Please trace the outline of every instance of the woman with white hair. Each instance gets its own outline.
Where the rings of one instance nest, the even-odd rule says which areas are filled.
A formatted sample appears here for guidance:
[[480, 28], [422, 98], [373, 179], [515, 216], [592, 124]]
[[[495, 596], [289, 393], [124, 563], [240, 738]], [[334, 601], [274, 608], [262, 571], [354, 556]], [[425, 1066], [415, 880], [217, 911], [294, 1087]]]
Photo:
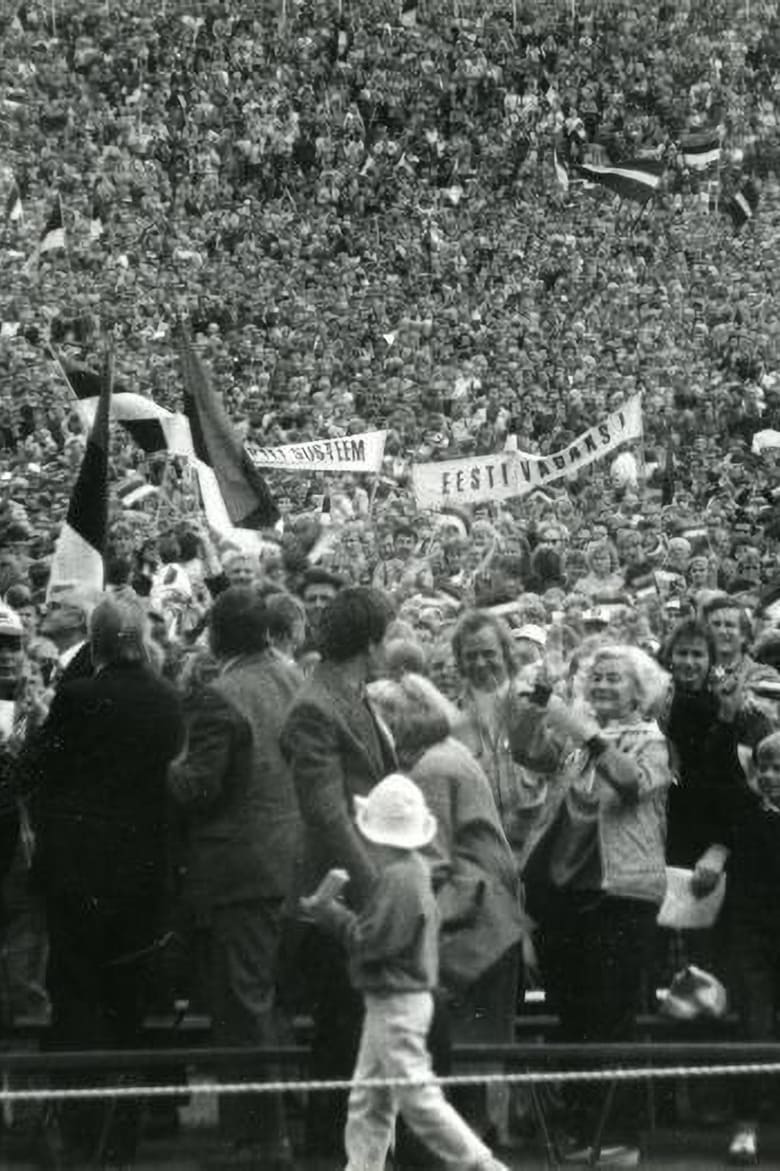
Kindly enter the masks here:
[[[541, 679], [528, 700], [517, 700], [518, 712], [512, 727], [512, 748], [517, 759], [553, 777], [551, 797], [528, 842], [523, 872], [528, 908], [539, 928], [540, 960], [545, 991], [560, 1020], [563, 1039], [575, 1042], [631, 1040], [653, 942], [658, 909], [665, 892], [665, 856], [666, 797], [671, 778], [666, 740], [652, 715], [664, 691], [666, 675], [649, 656], [634, 646], [601, 645], [582, 668], [580, 698], [567, 702], [553, 695]], [[568, 1117], [575, 1125], [574, 1144], [587, 1147], [596, 1100], [582, 1092]]]
[[[507, 1043], [512, 1041], [519, 975], [519, 941], [528, 937], [527, 922], [521, 908], [519, 881], [512, 851], [502, 829], [488, 780], [470, 751], [450, 735], [460, 713], [428, 680], [411, 672], [396, 680], [383, 680], [369, 685], [369, 696], [393, 733], [400, 766], [417, 783], [437, 821], [437, 834], [428, 850], [432, 866], [432, 876], [441, 918], [440, 970], [455, 1042]], [[488, 1129], [490, 1122], [484, 1093], [458, 1104], [477, 1128]]]

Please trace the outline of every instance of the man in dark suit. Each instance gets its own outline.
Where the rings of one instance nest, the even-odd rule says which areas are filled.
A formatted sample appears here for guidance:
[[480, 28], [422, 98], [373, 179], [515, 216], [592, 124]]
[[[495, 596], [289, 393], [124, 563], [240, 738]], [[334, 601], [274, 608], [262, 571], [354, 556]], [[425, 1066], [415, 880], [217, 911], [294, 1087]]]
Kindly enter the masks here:
[[[365, 685], [382, 669], [384, 637], [392, 614], [382, 593], [364, 586], [341, 589], [323, 611], [319, 625], [319, 649], [323, 659], [294, 701], [282, 731], [282, 749], [290, 764], [304, 824], [304, 860], [299, 893], [310, 893], [330, 868], [346, 868], [351, 878], [345, 893], [352, 907], [361, 908], [371, 890], [376, 872], [354, 823], [354, 797], [363, 796], [397, 766], [390, 735], [381, 725], [366, 696]], [[300, 948], [300, 963], [306, 967], [314, 1025], [311, 1068], [314, 1078], [350, 1078], [353, 1072], [362, 1021], [362, 1002], [350, 985], [345, 954], [338, 942], [311, 926]], [[346, 1119], [346, 1094], [315, 1093], [310, 1098], [307, 1125], [307, 1145], [312, 1154], [340, 1153], [343, 1149], [343, 1130]]]
[[52, 641], [57, 648], [59, 660], [51, 682], [56, 687], [76, 679], [87, 678], [93, 674], [93, 665], [88, 636], [88, 625], [90, 616], [101, 596], [76, 585], [65, 585], [52, 589], [47, 602], [46, 613], [41, 624], [40, 633]]
[[[192, 897], [199, 899], [212, 928], [211, 1009], [216, 1044], [235, 1047], [269, 1044], [276, 1042], [274, 998], [283, 909], [291, 895], [294, 868], [300, 853], [301, 822], [293, 782], [279, 746], [283, 718], [301, 684], [302, 675], [268, 646], [268, 618], [263, 600], [252, 587], [231, 587], [218, 596], [210, 615], [210, 647], [222, 666], [220, 675], [196, 698], [189, 722], [188, 747], [169, 772], [169, 792], [187, 814], [189, 835], [188, 878]], [[293, 1166], [281, 1095], [232, 1096], [220, 1101], [220, 1124], [230, 1147], [214, 1160], [212, 1166], [231, 1166], [252, 1158], [252, 1166], [277, 1171]], [[231, 1081], [244, 1075], [251, 1081], [258, 1071], [249, 1063], [245, 1070], [232, 1066]]]
[[[156, 941], [165, 876], [165, 784], [167, 768], [183, 741], [183, 720], [177, 692], [148, 667], [146, 618], [139, 604], [107, 598], [97, 605], [90, 622], [90, 645], [95, 675], [61, 683], [32, 750], [22, 761], [24, 787], [31, 792], [36, 845], [33, 869], [45, 901], [50, 947], [47, 985], [52, 1007], [52, 1046], [62, 1049], [137, 1047], [144, 1010], [145, 972]], [[133, 1100], [115, 1108], [103, 1151], [104, 1107], [99, 1103], [69, 1103], [61, 1109], [60, 1124], [67, 1157], [84, 1166], [98, 1154], [122, 1162], [132, 1159], [137, 1142], [138, 1106]]]

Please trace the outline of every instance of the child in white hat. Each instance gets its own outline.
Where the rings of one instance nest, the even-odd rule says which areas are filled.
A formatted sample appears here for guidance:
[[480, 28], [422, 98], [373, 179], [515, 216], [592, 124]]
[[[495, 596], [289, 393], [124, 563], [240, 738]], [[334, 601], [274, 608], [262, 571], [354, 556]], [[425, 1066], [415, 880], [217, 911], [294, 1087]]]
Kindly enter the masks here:
[[[369, 1079], [407, 1079], [420, 1083], [432, 1078], [432, 1064], [426, 1041], [433, 1014], [433, 992], [438, 980], [438, 916], [428, 865], [418, 851], [432, 841], [437, 824], [415, 782], [400, 774], [392, 774], [380, 782], [366, 798], [356, 797], [356, 820], [378, 870], [378, 877], [367, 905], [358, 916], [333, 897], [333, 883], [326, 878], [320, 890], [300, 903], [306, 916], [341, 937], [349, 950], [352, 983], [364, 996], [365, 1015], [354, 1079], [359, 1084]], [[384, 1171], [398, 1112], [437, 1158], [454, 1171], [506, 1171], [445, 1098], [439, 1085], [418, 1084], [394, 1088], [376, 1088], [358, 1084], [351, 1091], [345, 1138], [348, 1161], [346, 1171]]]

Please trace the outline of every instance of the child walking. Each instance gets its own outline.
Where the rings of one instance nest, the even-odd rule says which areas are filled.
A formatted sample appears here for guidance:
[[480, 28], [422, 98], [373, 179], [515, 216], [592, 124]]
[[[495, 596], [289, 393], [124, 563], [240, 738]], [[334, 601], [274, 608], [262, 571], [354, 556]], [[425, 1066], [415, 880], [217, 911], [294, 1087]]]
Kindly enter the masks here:
[[[349, 952], [351, 980], [364, 997], [365, 1015], [354, 1080], [403, 1078], [421, 1081], [432, 1077], [432, 1063], [425, 1043], [433, 1013], [433, 992], [438, 980], [438, 915], [427, 864], [418, 852], [434, 838], [437, 824], [416, 784], [403, 775], [393, 773], [377, 785], [366, 798], [356, 798], [356, 820], [378, 870], [378, 880], [364, 909], [358, 916], [327, 893], [317, 893], [300, 903], [308, 917], [343, 940]], [[384, 1171], [398, 1112], [430, 1150], [450, 1171], [507, 1171], [446, 1100], [440, 1087], [432, 1084], [393, 1088], [373, 1088], [358, 1083], [350, 1093], [345, 1139], [348, 1171]]]

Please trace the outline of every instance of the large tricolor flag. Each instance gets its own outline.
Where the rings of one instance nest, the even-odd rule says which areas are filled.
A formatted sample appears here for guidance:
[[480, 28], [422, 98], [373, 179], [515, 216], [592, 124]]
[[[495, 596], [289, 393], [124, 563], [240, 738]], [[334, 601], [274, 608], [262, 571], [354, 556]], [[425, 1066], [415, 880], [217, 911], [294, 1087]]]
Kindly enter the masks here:
[[[184, 384], [185, 413], [189, 421], [193, 447], [198, 469], [198, 477], [205, 512], [213, 527], [221, 527], [212, 521], [221, 505], [233, 525], [249, 529], [272, 527], [279, 518], [279, 513], [266, 483], [240, 442], [222, 401], [209, 376], [193, 347], [187, 327], [181, 326], [181, 356]], [[220, 500], [215, 496], [215, 486]]]
[[[124, 384], [115, 383], [111, 405], [111, 417], [121, 424], [146, 453], [168, 451], [175, 454], [191, 455], [192, 449], [187, 420], [183, 415], [172, 413], [145, 396], [129, 391]], [[97, 411], [102, 380], [98, 372], [57, 352], [52, 347], [52, 353], [67, 384], [77, 403], [79, 411], [87, 426], [91, 426]]]
[[683, 160], [688, 168], [694, 170], [704, 170], [714, 165], [719, 161], [721, 152], [721, 137], [718, 127], [690, 132], [682, 137], [680, 144]]
[[113, 376], [112, 363], [110, 353], [106, 359], [96, 411], [79, 473], [73, 489], [66, 518], [59, 535], [52, 560], [47, 596], [51, 596], [64, 587], [78, 586], [91, 591], [102, 591], [104, 582], [104, 552], [106, 540], [108, 511], [108, 468], [109, 422]]
[[580, 164], [579, 170], [583, 177], [613, 191], [622, 199], [644, 203], [653, 197], [660, 184], [665, 165], [662, 160], [634, 158], [615, 165]]

